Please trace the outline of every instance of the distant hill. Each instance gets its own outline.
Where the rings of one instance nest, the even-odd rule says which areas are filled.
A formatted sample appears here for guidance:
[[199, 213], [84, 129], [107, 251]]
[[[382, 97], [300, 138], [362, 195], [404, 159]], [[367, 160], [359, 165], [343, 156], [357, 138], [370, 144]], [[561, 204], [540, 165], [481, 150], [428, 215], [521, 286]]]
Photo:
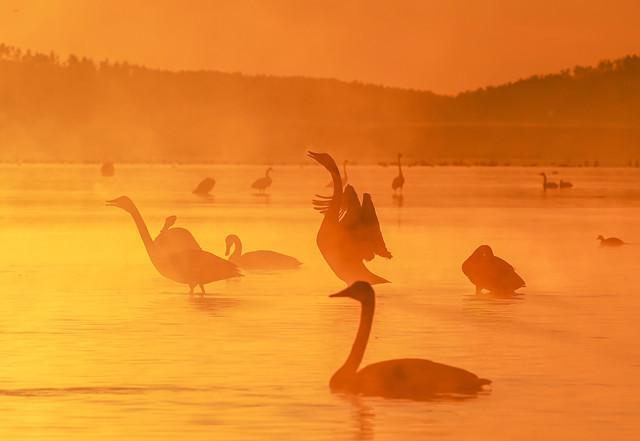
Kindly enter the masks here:
[[578, 163], [584, 160], [617, 163], [640, 159], [640, 57], [634, 56], [600, 63], [597, 67], [578, 67], [555, 74], [536, 76], [496, 87], [489, 87], [452, 96], [328, 79], [258, 76], [208, 71], [175, 72], [151, 69], [126, 63], [102, 62], [71, 56], [62, 62], [55, 54], [40, 54], [0, 44], [0, 161], [48, 161], [273, 162], [301, 162], [308, 146], [361, 162], [390, 159], [399, 151], [416, 161], [441, 161], [445, 160]]

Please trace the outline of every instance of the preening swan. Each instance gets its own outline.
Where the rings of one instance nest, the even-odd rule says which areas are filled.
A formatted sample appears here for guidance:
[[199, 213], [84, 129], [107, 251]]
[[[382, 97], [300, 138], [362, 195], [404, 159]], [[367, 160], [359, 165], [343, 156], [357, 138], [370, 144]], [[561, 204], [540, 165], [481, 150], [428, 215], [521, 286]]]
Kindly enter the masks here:
[[555, 189], [559, 188], [557, 183], [552, 181], [548, 181], [547, 176], [545, 173], [539, 173], [543, 178], [543, 190], [545, 191], [548, 189]]
[[264, 192], [267, 188], [271, 186], [272, 182], [272, 178], [270, 176], [272, 169], [271, 167], [268, 167], [266, 171], [265, 176], [254, 181], [252, 185], [251, 184], [251, 188], [256, 189], [262, 192]]
[[403, 188], [403, 186], [405, 182], [405, 179], [402, 172], [401, 163], [402, 154], [398, 154], [398, 176], [395, 177], [392, 182], [392, 188], [394, 191], [394, 193], [397, 193], [398, 188], [402, 194]]
[[329, 385], [332, 392], [340, 392], [373, 396], [419, 400], [429, 399], [444, 395], [461, 394], [475, 394], [482, 390], [483, 386], [490, 384], [491, 380], [481, 378], [466, 370], [422, 359], [396, 359], [375, 363], [358, 370], [364, 355], [370, 334], [375, 308], [375, 292], [369, 283], [360, 281], [329, 297], [348, 297], [361, 302], [361, 315], [359, 328], [350, 353], [346, 361], [331, 377]]
[[348, 284], [361, 280], [374, 284], [389, 281], [371, 272], [365, 266], [362, 260], [371, 260], [377, 255], [388, 258], [392, 257], [384, 242], [375, 209], [370, 195], [365, 193], [361, 206], [354, 188], [349, 185], [343, 189], [340, 175], [337, 165], [331, 156], [325, 153], [319, 153], [309, 152], [309, 156], [321, 164], [330, 172], [334, 185], [332, 197], [317, 196], [321, 199], [313, 201], [314, 208], [325, 215], [317, 235], [317, 244], [325, 260], [336, 275]]
[[613, 237], [606, 238], [601, 235], [597, 236], [597, 240], [600, 240], [600, 246], [609, 247], [616, 247], [621, 246], [625, 244], [625, 242], [619, 238]]
[[215, 185], [216, 181], [212, 178], [208, 177], [201, 181], [198, 185], [191, 193], [204, 197], [208, 196]]
[[152, 240], [145, 222], [134, 203], [126, 195], [115, 199], [107, 201], [107, 205], [121, 208], [131, 215], [135, 223], [151, 262], [161, 275], [176, 282], [187, 284], [192, 294], [195, 286], [199, 286], [203, 295], [205, 292], [204, 285], [216, 281], [236, 277], [240, 275], [236, 265], [228, 261], [201, 249], [189, 231], [182, 228], [170, 228], [176, 217], [169, 217], [165, 222], [165, 226], [156, 240]]
[[517, 274], [512, 266], [504, 260], [494, 255], [492, 249], [487, 245], [480, 245], [469, 258], [465, 260], [462, 266], [462, 271], [476, 287], [476, 293], [480, 293], [483, 288], [495, 293], [509, 294], [526, 285], [524, 280]]
[[[242, 253], [242, 244], [239, 237], [234, 234], [226, 236], [226, 247], [225, 256], [229, 256], [229, 260], [240, 268], [247, 269], [260, 269], [264, 270], [285, 269], [294, 269], [299, 267], [302, 263], [293, 257], [269, 250], [259, 250]], [[231, 248], [234, 248], [233, 253], [230, 254]]]

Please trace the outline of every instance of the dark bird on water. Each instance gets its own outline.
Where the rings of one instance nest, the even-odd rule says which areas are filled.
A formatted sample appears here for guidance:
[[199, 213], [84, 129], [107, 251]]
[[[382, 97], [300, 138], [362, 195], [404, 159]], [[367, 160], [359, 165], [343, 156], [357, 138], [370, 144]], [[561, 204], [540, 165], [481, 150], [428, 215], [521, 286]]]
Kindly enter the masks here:
[[209, 195], [211, 191], [214, 187], [216, 182], [213, 178], [207, 177], [201, 181], [198, 185], [191, 193], [204, 197]]
[[339, 278], [348, 284], [361, 280], [374, 284], [389, 281], [369, 271], [362, 260], [371, 261], [376, 255], [387, 258], [392, 258], [391, 254], [386, 247], [382, 234], [374, 205], [370, 195], [365, 192], [361, 205], [357, 194], [352, 186], [348, 185], [343, 189], [341, 178], [338, 167], [330, 154], [309, 152], [309, 156], [326, 168], [331, 175], [333, 182], [333, 193], [331, 197], [317, 195], [318, 199], [313, 201], [314, 208], [323, 214], [324, 218], [318, 231], [316, 241], [319, 249], [328, 265]]
[[270, 177], [270, 173], [271, 173], [273, 169], [269, 166], [266, 171], [265, 176], [258, 179], [252, 183], [251, 188], [258, 190], [263, 193], [267, 188], [271, 186], [272, 182], [272, 178]]
[[514, 292], [518, 289], [525, 286], [524, 280], [517, 274], [512, 265], [500, 258], [494, 255], [492, 249], [487, 245], [480, 245], [473, 253], [470, 257], [465, 260], [462, 266], [462, 271], [476, 287], [476, 293], [480, 293], [484, 288], [494, 293], [509, 294]]
[[375, 363], [359, 369], [364, 355], [370, 334], [375, 310], [375, 292], [369, 283], [358, 281], [344, 290], [329, 297], [349, 297], [361, 303], [360, 325], [350, 353], [346, 361], [331, 377], [329, 385], [332, 392], [356, 394], [389, 398], [420, 400], [426, 400], [448, 395], [475, 395], [482, 390], [484, 385], [490, 384], [491, 380], [481, 378], [469, 371], [459, 368], [423, 359], [410, 358], [389, 360]]
[[111, 162], [106, 162], [102, 164], [101, 169], [101, 175], [104, 177], [110, 177], [114, 176], [115, 170], [114, 164]]
[[625, 245], [625, 242], [619, 238], [613, 237], [606, 238], [601, 235], [600, 234], [597, 238], [600, 242], [600, 246], [607, 247], [616, 247], [620, 246]]
[[402, 170], [401, 163], [402, 154], [398, 154], [398, 176], [395, 177], [392, 182], [392, 189], [394, 190], [394, 194], [396, 194], [399, 189], [401, 193], [402, 193], [405, 180]]
[[564, 189], [573, 188], [573, 184], [571, 182], [567, 181], [565, 181], [561, 179], [559, 182], [559, 187], [560, 189]]
[[[231, 234], [226, 237], [226, 247], [225, 256], [229, 256], [230, 261], [239, 267], [244, 269], [265, 270], [271, 270], [294, 269], [298, 268], [302, 263], [294, 257], [273, 251], [269, 250], [257, 250], [243, 253], [241, 240], [237, 235]], [[233, 253], [230, 252], [233, 247]]]
[[547, 176], [544, 172], [539, 174], [543, 177], [543, 190], [545, 191], [548, 189], [558, 189], [558, 185], [557, 183], [552, 181], [548, 181]]

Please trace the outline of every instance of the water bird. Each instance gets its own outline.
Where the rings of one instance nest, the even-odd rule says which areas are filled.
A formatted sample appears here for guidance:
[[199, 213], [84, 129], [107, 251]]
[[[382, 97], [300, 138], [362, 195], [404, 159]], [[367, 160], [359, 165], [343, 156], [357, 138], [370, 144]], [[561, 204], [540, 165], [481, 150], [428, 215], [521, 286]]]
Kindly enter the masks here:
[[[226, 237], [226, 247], [225, 256], [229, 256], [229, 260], [240, 268], [247, 269], [267, 270], [288, 269], [296, 269], [303, 263], [293, 257], [273, 251], [267, 250], [259, 250], [242, 253], [242, 244], [240, 239], [236, 234], [231, 234]], [[233, 247], [233, 253], [230, 252]]]
[[560, 179], [559, 184], [559, 188], [562, 189], [572, 188], [573, 186], [573, 184], [571, 182]]
[[625, 242], [619, 238], [613, 237], [606, 238], [601, 235], [600, 234], [597, 238], [600, 242], [600, 246], [609, 247], [616, 247], [620, 246], [625, 245]]
[[476, 293], [481, 293], [483, 288], [495, 293], [513, 293], [518, 289], [525, 286], [524, 280], [517, 274], [512, 265], [500, 258], [494, 255], [490, 246], [486, 245], [481, 245], [474, 251], [470, 257], [466, 259], [462, 265], [462, 271], [476, 287]]
[[371, 197], [368, 193], [363, 194], [362, 205], [353, 186], [349, 185], [343, 188], [340, 174], [337, 165], [331, 156], [325, 153], [309, 152], [309, 156], [326, 168], [332, 176], [333, 184], [333, 193], [331, 197], [316, 195], [319, 199], [313, 200], [314, 208], [322, 213], [324, 217], [316, 237], [317, 244], [325, 260], [338, 278], [349, 284], [359, 280], [363, 280], [373, 284], [389, 281], [369, 271], [364, 264], [363, 260], [371, 261], [376, 255], [387, 258], [393, 257], [387, 248], [381, 233], [380, 226]]
[[[344, 160], [343, 165], [343, 170], [342, 183], [343, 187], [347, 185], [348, 181], [348, 176], [346, 167], [348, 163], [348, 160]], [[327, 187], [333, 187], [333, 181], [331, 180], [324, 186]]]
[[559, 188], [557, 183], [552, 181], [548, 181], [546, 173], [539, 173], [543, 178], [543, 190], [545, 191], [548, 189], [555, 189]]
[[392, 182], [392, 188], [394, 191], [396, 194], [398, 189], [402, 192], [405, 181], [405, 179], [402, 172], [401, 163], [402, 154], [398, 154], [398, 176], [395, 177]]
[[101, 169], [101, 175], [104, 177], [110, 177], [114, 176], [115, 170], [114, 164], [110, 162], [106, 162], [102, 164]]
[[187, 284], [192, 295], [195, 286], [199, 286], [202, 294], [205, 294], [204, 285], [212, 282], [240, 276], [240, 273], [236, 265], [209, 252], [202, 250], [188, 230], [181, 228], [172, 228], [176, 216], [171, 216], [166, 219], [163, 229], [155, 240], [151, 238], [148, 228], [139, 211], [131, 199], [126, 196], [122, 196], [105, 202], [109, 206], [115, 206], [131, 214], [152, 264], [161, 275], [176, 282]]
[[422, 359], [409, 358], [389, 360], [375, 363], [358, 370], [364, 355], [370, 334], [375, 310], [375, 293], [370, 283], [359, 281], [329, 297], [349, 297], [361, 303], [360, 324], [352, 348], [346, 361], [331, 377], [329, 385], [332, 392], [346, 393], [402, 399], [425, 400], [444, 395], [460, 394], [473, 395], [482, 390], [484, 385], [491, 384], [491, 380], [485, 379], [463, 369]]
[[265, 176], [258, 179], [252, 183], [251, 188], [264, 192], [267, 188], [271, 186], [272, 182], [272, 178], [270, 176], [272, 169], [271, 167], [268, 167], [266, 171]]
[[198, 185], [192, 192], [192, 193], [202, 197], [208, 196], [215, 185], [216, 181], [212, 178], [208, 177], [201, 181]]

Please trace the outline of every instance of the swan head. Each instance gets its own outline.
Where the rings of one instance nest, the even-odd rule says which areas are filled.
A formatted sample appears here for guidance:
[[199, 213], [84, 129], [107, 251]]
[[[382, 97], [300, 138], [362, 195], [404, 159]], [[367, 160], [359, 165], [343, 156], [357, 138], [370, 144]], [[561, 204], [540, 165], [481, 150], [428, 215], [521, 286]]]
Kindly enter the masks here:
[[362, 303], [370, 303], [374, 301], [375, 297], [375, 293], [370, 283], [363, 281], [357, 281], [345, 289], [334, 294], [330, 295], [330, 297], [348, 297], [358, 301]]
[[166, 231], [174, 225], [177, 219], [178, 218], [174, 215], [173, 215], [166, 217], [164, 225], [161, 231], [162, 232]]
[[547, 176], [546, 173], [542, 172], [538, 174], [541, 176], [546, 177]]
[[325, 153], [321, 153], [309, 151], [308, 154], [309, 157], [315, 160], [326, 168], [331, 172], [339, 172], [335, 161], [329, 154]]
[[113, 206], [118, 207], [130, 213], [135, 210], [135, 205], [129, 197], [125, 196], [121, 196], [111, 200], [107, 200], [106, 203], [107, 206]]

